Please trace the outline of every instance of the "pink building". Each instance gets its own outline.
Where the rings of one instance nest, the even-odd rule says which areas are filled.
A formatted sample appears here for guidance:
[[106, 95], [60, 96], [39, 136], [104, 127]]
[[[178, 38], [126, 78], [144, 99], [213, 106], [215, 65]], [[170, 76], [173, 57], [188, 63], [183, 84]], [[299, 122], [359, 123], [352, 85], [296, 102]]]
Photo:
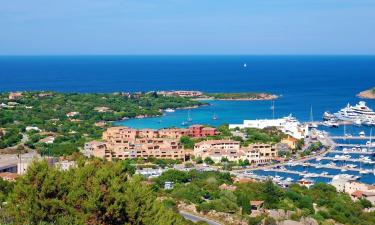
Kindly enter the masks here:
[[189, 127], [189, 136], [195, 137], [199, 137], [214, 136], [218, 133], [217, 132], [216, 128], [209, 127], [205, 127], [202, 125], [193, 125]]

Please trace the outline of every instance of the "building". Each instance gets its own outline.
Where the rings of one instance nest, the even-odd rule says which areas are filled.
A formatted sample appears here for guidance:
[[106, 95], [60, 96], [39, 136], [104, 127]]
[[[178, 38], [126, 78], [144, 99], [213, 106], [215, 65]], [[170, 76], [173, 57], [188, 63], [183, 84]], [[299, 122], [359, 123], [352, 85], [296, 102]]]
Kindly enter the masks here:
[[35, 126], [28, 126], [24, 129], [28, 132], [31, 131], [36, 131], [40, 132], [41, 130], [41, 129]]
[[1, 172], [0, 174], [0, 178], [7, 181], [15, 181], [16, 179], [19, 175], [15, 173], [7, 172]]
[[308, 125], [303, 125], [293, 117], [290, 115], [291, 116], [281, 118], [279, 119], [274, 119], [252, 120], [244, 120], [243, 124], [230, 124], [229, 127], [230, 129], [241, 128], [239, 129], [246, 128], [252, 128], [263, 129], [269, 127], [275, 127], [284, 133], [289, 135], [293, 137], [294, 138], [299, 139], [307, 137], [309, 133]]
[[103, 113], [112, 111], [110, 108], [106, 107], [95, 107], [94, 110], [98, 112]]
[[8, 99], [11, 100], [16, 100], [22, 97], [23, 95], [23, 93], [21, 92], [12, 92], [10, 93], [9, 94]]
[[228, 185], [224, 183], [218, 187], [220, 188], [218, 189], [223, 190], [234, 191], [238, 188], [236, 186], [232, 185]]
[[356, 191], [352, 193], [351, 196], [354, 200], [358, 200], [362, 199], [362, 198], [367, 200], [371, 202], [372, 205], [375, 205], [375, 192]]
[[223, 157], [230, 161], [248, 160], [250, 163], [255, 164], [266, 163], [276, 158], [278, 155], [276, 148], [272, 145], [268, 144], [253, 144], [247, 147], [241, 147], [239, 141], [225, 140], [210, 140], [206, 141], [203, 141], [195, 144], [194, 151], [195, 157], [200, 157], [203, 159], [210, 157], [214, 162], [220, 162]]
[[216, 128], [209, 127], [205, 127], [202, 125], [193, 125], [189, 127], [189, 136], [194, 137], [201, 137], [214, 136], [218, 133], [217, 132]]
[[74, 161], [62, 160], [64, 161], [59, 161], [55, 163], [54, 162], [55, 167], [59, 169], [64, 171], [68, 170], [72, 168], [76, 168], [77, 166], [76, 162]]
[[287, 137], [281, 140], [282, 145], [283, 144], [285, 144], [291, 149], [295, 149], [297, 146], [298, 139], [295, 138], [289, 135]]
[[104, 158], [106, 154], [110, 154], [109, 150], [108, 152], [107, 150], [107, 146], [105, 142], [94, 141], [90, 141], [92, 142], [85, 143], [84, 148], [82, 152], [86, 157], [90, 157], [95, 156], [100, 158]]
[[47, 136], [49, 137], [46, 137], [40, 140], [39, 142], [47, 144], [53, 144], [54, 143], [55, 137], [51, 136]]
[[70, 112], [65, 115], [68, 117], [72, 117], [76, 116], [80, 114], [79, 112]]
[[181, 143], [180, 142], [180, 138], [187, 131], [184, 129], [164, 129], [160, 130], [146, 129], [138, 130], [125, 127], [112, 127], [107, 129], [103, 134], [103, 142], [93, 141], [85, 144], [83, 154], [87, 156], [93, 156], [103, 158], [110, 160], [114, 158], [120, 159], [137, 158], [147, 158], [151, 157], [160, 158], [178, 159], [185, 160], [185, 152]]
[[374, 185], [370, 185], [356, 181], [351, 179], [346, 176], [341, 175], [337, 175], [332, 179], [331, 183], [336, 189], [339, 192], [344, 192], [348, 194], [353, 198], [351, 199], [357, 200], [363, 198], [367, 199], [368, 200], [373, 204], [375, 204], [375, 187]]
[[189, 97], [199, 97], [203, 95], [203, 93], [199, 91], [189, 91], [183, 90], [179, 90], [177, 91], [162, 91], [156, 93], [159, 95], [168, 96], [172, 96]]

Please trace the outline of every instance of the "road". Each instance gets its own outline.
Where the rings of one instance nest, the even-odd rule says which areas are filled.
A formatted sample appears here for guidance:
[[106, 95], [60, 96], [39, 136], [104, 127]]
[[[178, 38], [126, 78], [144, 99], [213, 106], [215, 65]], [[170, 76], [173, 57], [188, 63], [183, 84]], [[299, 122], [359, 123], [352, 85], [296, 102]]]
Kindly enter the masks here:
[[194, 222], [203, 221], [209, 224], [210, 225], [222, 225], [222, 224], [207, 218], [205, 218], [189, 213], [185, 211], [179, 211], [180, 216], [181, 215], [186, 219]]

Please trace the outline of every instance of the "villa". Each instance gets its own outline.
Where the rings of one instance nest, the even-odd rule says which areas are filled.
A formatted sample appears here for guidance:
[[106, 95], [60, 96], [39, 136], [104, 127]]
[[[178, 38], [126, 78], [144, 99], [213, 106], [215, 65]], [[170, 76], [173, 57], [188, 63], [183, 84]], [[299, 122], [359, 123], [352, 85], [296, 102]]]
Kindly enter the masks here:
[[229, 127], [230, 129], [241, 128], [239, 129], [246, 128], [253, 128], [262, 129], [270, 127], [275, 127], [284, 133], [289, 135], [296, 139], [301, 139], [306, 137], [310, 134], [309, 133], [308, 125], [302, 125], [300, 122], [290, 115], [291, 116], [281, 118], [279, 119], [274, 119], [252, 120], [244, 120], [243, 124], [230, 124]]
[[114, 159], [143, 158], [155, 157], [156, 158], [185, 159], [185, 152], [179, 138], [187, 131], [178, 129], [164, 129], [160, 130], [146, 129], [138, 130], [125, 127], [112, 127], [107, 129], [103, 134], [103, 142], [93, 141], [85, 144], [83, 154], [89, 157], [92, 156], [103, 158], [110, 160]]
[[236, 141], [228, 140], [210, 140], [197, 143], [194, 148], [194, 153], [195, 157], [200, 157], [203, 159], [210, 157], [214, 162], [220, 162], [223, 157], [230, 161], [248, 160], [250, 164], [251, 163], [257, 164], [262, 163], [266, 163], [271, 161], [277, 158], [278, 153], [275, 147], [269, 144], [253, 144], [246, 147], [241, 147], [240, 142]]

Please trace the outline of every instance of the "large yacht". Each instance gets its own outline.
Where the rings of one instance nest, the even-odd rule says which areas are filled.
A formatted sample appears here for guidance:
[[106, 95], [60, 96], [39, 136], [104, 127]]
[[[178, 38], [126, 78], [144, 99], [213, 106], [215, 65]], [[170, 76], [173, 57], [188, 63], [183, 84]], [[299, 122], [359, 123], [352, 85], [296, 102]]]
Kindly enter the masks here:
[[365, 102], [364, 101], [360, 101], [359, 103], [354, 106], [352, 106], [348, 103], [346, 107], [342, 109], [338, 112], [334, 114], [339, 120], [346, 121], [356, 122], [359, 121], [366, 121], [375, 119], [375, 112], [367, 106]]

